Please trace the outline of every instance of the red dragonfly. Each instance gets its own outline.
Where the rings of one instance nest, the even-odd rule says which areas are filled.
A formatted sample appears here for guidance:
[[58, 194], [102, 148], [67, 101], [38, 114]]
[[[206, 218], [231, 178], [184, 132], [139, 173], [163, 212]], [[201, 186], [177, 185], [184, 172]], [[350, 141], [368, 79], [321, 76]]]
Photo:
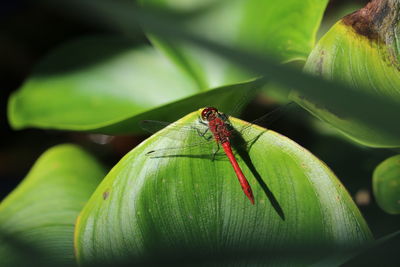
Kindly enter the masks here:
[[[255, 202], [252, 190], [235, 157], [231, 147], [232, 127], [226, 115], [214, 107], [207, 107], [201, 110], [201, 114], [197, 124], [189, 125], [181, 125], [174, 123], [170, 123], [146, 120], [141, 123], [142, 128], [150, 132], [155, 132], [163, 128], [168, 126], [168, 128], [177, 130], [174, 134], [175, 139], [182, 141], [185, 138], [177, 132], [183, 132], [186, 136], [190, 133], [196, 133], [196, 135], [204, 137], [207, 141], [206, 141], [191, 145], [189, 147], [203, 146], [213, 139], [217, 144], [218, 148], [221, 145], [235, 172], [243, 191], [252, 204], [254, 205]], [[162, 154], [166, 151], [170, 151], [174, 149], [181, 149], [179, 148], [164, 148], [164, 149], [149, 151], [146, 155], [154, 156], [160, 153]], [[266, 120], [266, 117], [269, 117], [280, 109], [278, 108], [256, 120], [257, 122]], [[249, 124], [239, 131], [236, 131], [241, 134], [253, 124]], [[211, 132], [211, 136], [206, 137], [206, 132]], [[215, 156], [217, 151], [215, 151], [213, 156]], [[205, 128], [201, 130], [201, 126]]]
[[224, 151], [232, 165], [243, 191], [253, 205], [254, 205], [254, 198], [252, 190], [236, 159], [232, 151], [230, 139], [231, 135], [231, 132], [228, 127], [226, 120], [226, 116], [213, 107], [207, 107], [202, 110], [201, 114], [201, 118], [204, 123], [208, 124], [208, 128], [214, 136], [215, 141], [223, 147]]

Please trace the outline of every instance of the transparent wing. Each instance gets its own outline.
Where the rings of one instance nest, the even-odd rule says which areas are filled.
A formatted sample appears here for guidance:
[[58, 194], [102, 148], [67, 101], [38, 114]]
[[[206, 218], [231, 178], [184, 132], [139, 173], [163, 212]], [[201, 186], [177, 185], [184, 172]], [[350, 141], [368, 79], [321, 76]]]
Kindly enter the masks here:
[[200, 158], [210, 160], [227, 160], [227, 159], [222, 149], [218, 150], [218, 146], [214, 140], [210, 140], [210, 141], [191, 144], [182, 146], [161, 148], [153, 150], [147, 151], [146, 156], [153, 158], [178, 157], [183, 157]]
[[164, 147], [146, 152], [146, 155], [153, 158], [189, 156], [212, 159], [220, 156], [216, 151], [218, 147], [212, 135], [207, 126], [199, 122], [187, 123], [172, 123], [149, 120], [145, 120], [140, 123], [140, 126], [145, 130], [151, 133], [155, 133], [165, 128], [166, 130], [161, 133], [157, 133], [162, 137], [177, 141], [173, 143], [177, 147]]
[[286, 114], [291, 107], [293, 107], [293, 105], [291, 105], [295, 102], [291, 102], [289, 103], [279, 107], [249, 123], [244, 126], [237, 129], [235, 129], [236, 134], [246, 135], [250, 128], [255, 125], [262, 126], [270, 125], [277, 120]]
[[150, 133], [154, 133], [158, 132], [163, 129], [168, 127], [168, 130], [161, 134], [161, 136], [175, 140], [181, 141], [188, 138], [194, 139], [198, 138], [200, 143], [202, 139], [203, 142], [208, 141], [212, 138], [212, 134], [209, 131], [207, 126], [200, 123], [201, 122], [185, 123], [173, 123], [151, 120], [145, 120], [140, 122], [140, 127], [144, 130]]

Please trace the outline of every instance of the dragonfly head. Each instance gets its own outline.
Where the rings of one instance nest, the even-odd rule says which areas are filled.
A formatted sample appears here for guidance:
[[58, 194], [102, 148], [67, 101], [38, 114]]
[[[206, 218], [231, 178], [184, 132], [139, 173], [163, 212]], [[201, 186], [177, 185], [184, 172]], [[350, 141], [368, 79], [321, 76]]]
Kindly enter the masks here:
[[217, 109], [213, 107], [207, 107], [203, 109], [201, 113], [201, 117], [203, 121], [209, 121], [216, 117], [218, 113], [218, 109]]

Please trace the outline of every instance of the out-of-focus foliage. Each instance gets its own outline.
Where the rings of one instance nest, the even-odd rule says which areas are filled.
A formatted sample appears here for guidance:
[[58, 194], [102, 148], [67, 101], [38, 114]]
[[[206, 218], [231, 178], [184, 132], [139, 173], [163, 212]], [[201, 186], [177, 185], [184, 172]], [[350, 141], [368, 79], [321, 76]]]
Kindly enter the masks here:
[[[231, 110], [247, 93], [234, 91], [244, 82], [254, 78], [256, 74], [248, 75], [249, 71], [240, 70], [231, 63], [214, 54], [180, 43], [172, 48], [164, 42], [162, 46], [171, 60], [170, 62], [151, 47], [136, 47], [124, 38], [103, 38], [86, 39], [71, 43], [54, 51], [39, 64], [31, 76], [10, 99], [8, 116], [12, 126], [17, 129], [28, 127], [34, 127], [103, 132], [116, 134], [138, 132], [137, 121], [147, 117], [170, 120], [174, 120], [203, 105], [214, 105], [226, 110]], [[279, 61], [287, 61], [305, 58], [314, 44], [315, 34], [320, 22], [327, 1], [289, 1], [283, 5], [281, 1], [272, 0], [264, 1], [251, 1], [236, 0], [208, 3], [206, 8], [196, 9], [199, 2], [186, 2], [184, 10], [196, 13], [185, 18], [185, 23], [179, 23], [180, 27], [189, 22], [191, 30], [200, 36], [227, 42], [227, 34], [236, 40], [232, 47], [253, 49], [262, 54], [278, 55]], [[138, 12], [129, 14], [129, 19], [139, 19], [135, 21], [124, 21], [128, 19], [115, 8], [121, 6], [105, 1], [79, 1], [79, 9], [90, 3], [91, 14], [99, 16], [105, 21], [110, 20], [104, 16], [108, 11], [117, 26], [134, 31], [138, 21], [148, 30], [149, 23], [143, 23], [140, 9], [130, 4], [124, 11]], [[223, 85], [234, 85], [231, 90], [204, 93], [206, 91]], [[156, 17], [150, 18], [151, 22], [163, 27], [168, 24], [151, 12]], [[179, 5], [178, 11], [182, 11], [183, 2], [174, 2]], [[206, 37], [200, 34], [205, 32], [204, 27], [208, 28]], [[187, 102], [180, 105], [175, 103], [180, 100]], [[260, 88], [263, 84], [257, 83]]]
[[[144, 5], [175, 14], [183, 14], [179, 24], [182, 29], [195, 33], [200, 37], [228, 46], [253, 52], [261, 56], [272, 56], [281, 62], [300, 60], [305, 61], [315, 44], [315, 37], [328, 1], [324, 0], [309, 0], [305, 1], [289, 0], [284, 1], [274, 0], [223, 0], [195, 1], [167, 0], [145, 0], [140, 2]], [[151, 34], [150, 38], [155, 46], [159, 48], [201, 84], [205, 87], [213, 87], [240, 82], [247, 78], [255, 77], [245, 68], [239, 68], [230, 61], [199, 47], [164, 35]]]
[[75, 265], [73, 242], [73, 233], [77, 216], [94, 190], [105, 174], [104, 168], [88, 154], [77, 147], [72, 145], [59, 145], [45, 152], [38, 160], [22, 183], [5, 199], [0, 203], [0, 266], [38, 266]]
[[208, 50], [230, 60], [252, 72], [263, 75], [265, 80], [278, 82], [286, 87], [297, 89], [294, 96], [304, 102], [315, 103], [336, 114], [348, 114], [349, 120], [367, 124], [371, 127], [377, 128], [384, 134], [394, 139], [400, 136], [400, 124], [393, 123], [397, 118], [399, 103], [392, 99], [382, 96], [369, 94], [367, 90], [356, 90], [348, 85], [336, 82], [328, 82], [321, 78], [303, 74], [294, 67], [277, 64], [276, 60], [249, 52], [219, 44], [183, 30], [178, 22], [166, 18], [151, 10], [135, 10], [135, 6], [127, 4], [119, 5], [112, 4], [106, 1], [84, 2], [96, 12], [97, 16], [109, 22], [111, 26], [120, 31], [134, 31], [135, 27], [130, 25], [138, 21], [146, 26], [146, 30], [164, 37], [175, 38]]
[[[305, 71], [332, 80], [344, 82], [359, 90], [360, 94], [365, 93], [377, 98], [387, 99], [396, 102], [400, 108], [400, 85], [398, 39], [398, 35], [400, 28], [398, 23], [400, 4], [395, 1], [378, 1], [374, 0], [363, 9], [346, 17], [337, 23], [320, 41], [311, 54], [305, 66]], [[384, 106], [377, 108], [361, 102], [351, 110], [333, 110], [321, 103], [305, 98], [301, 98], [301, 94], [296, 97], [296, 102], [312, 112], [316, 116], [329, 123], [350, 138], [364, 145], [375, 147], [400, 147], [400, 137], [398, 133], [386, 131], [382, 128], [372, 124], [368, 120], [360, 121], [353, 115], [359, 110], [372, 110], [381, 116], [381, 120], [386, 120], [394, 124], [398, 124], [390, 118], [381, 113], [386, 107]], [[357, 101], [357, 99], [342, 99], [342, 101]], [[329, 88], [318, 88], [323, 92]]]
[[11, 97], [9, 107], [9, 118], [14, 128], [19, 128], [31, 126], [78, 130], [91, 130], [113, 125], [149, 109], [198, 92], [197, 85], [154, 49], [146, 46], [136, 47], [129, 39], [120, 37], [103, 36], [82, 39], [65, 45], [52, 53], [37, 66], [31, 78], [27, 80], [18, 92]]
[[374, 172], [373, 177], [373, 185], [374, 195], [377, 202], [382, 209], [389, 213], [394, 214], [400, 214], [400, 155], [396, 155], [387, 159], [378, 165]]

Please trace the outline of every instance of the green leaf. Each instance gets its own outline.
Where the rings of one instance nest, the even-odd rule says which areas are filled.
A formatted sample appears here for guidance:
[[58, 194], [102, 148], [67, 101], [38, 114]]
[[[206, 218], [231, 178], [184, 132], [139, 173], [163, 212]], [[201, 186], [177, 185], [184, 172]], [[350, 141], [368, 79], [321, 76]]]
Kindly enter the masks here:
[[[116, 262], [128, 259], [139, 264], [163, 262], [182, 263], [197, 263], [227, 265], [235, 263], [244, 265], [255, 264], [264, 266], [266, 262], [288, 264], [309, 263], [322, 258], [320, 251], [325, 245], [331, 249], [356, 247], [371, 239], [371, 233], [355, 204], [343, 186], [327, 166], [306, 150], [287, 138], [269, 130], [254, 125], [246, 128], [248, 124], [237, 119], [232, 119], [233, 126], [239, 131], [245, 129], [241, 138], [234, 138], [239, 163], [253, 190], [256, 204], [252, 206], [242, 190], [229, 162], [218, 154], [215, 161], [211, 161], [213, 141], [196, 146], [202, 140], [191, 127], [198, 117], [198, 112], [193, 112], [176, 123], [155, 134], [125, 156], [110, 172], [99, 186], [82, 212], [76, 228], [76, 247], [78, 259], [83, 265], [98, 262]], [[313, 253], [309, 253], [288, 257], [296, 248], [301, 251], [314, 246]], [[241, 148], [242, 141], [248, 142], [248, 153]]]
[[135, 48], [129, 40], [121, 37], [104, 36], [81, 39], [65, 45], [54, 51], [39, 64], [31, 76], [11, 98], [9, 104], [9, 119], [12, 126], [16, 129], [31, 126], [46, 128], [81, 130], [90, 130], [114, 124], [145, 111], [150, 107], [158, 106], [199, 91], [189, 77], [183, 75], [159, 53], [150, 47], [144, 46]]
[[[346, 17], [340, 21], [322, 38], [311, 54], [305, 66], [305, 71], [329, 79], [347, 83], [358, 90], [360, 94], [364, 93], [373, 97], [384, 99], [400, 103], [400, 84], [398, 42], [399, 25], [398, 20], [398, 12], [386, 12], [390, 10], [399, 10], [399, 3], [392, 1], [378, 1], [374, 0], [364, 8]], [[383, 111], [386, 107], [375, 108], [357, 100], [353, 100], [355, 105], [354, 109], [349, 111], [339, 110], [331, 110], [321, 103], [305, 98], [300, 94], [295, 96], [295, 101], [324, 121], [330, 124], [353, 140], [365, 145], [375, 147], [400, 147], [400, 139], [398, 134], [388, 132], [384, 129], [373, 124], [373, 120], [369, 121], [361, 121], [354, 118], [354, 114], [360, 110], [373, 110], [379, 117], [381, 113], [381, 119], [396, 124]], [[331, 90], [327, 88], [318, 88], [322, 91]]]
[[[143, 5], [157, 8], [172, 13], [182, 28], [199, 36], [232, 47], [255, 52], [260, 55], [272, 55], [282, 62], [297, 60], [305, 61], [315, 42], [315, 36], [328, 1], [324, 0], [299, 1], [295, 0], [280, 1], [276, 0], [257, 0], [249, 1], [245, 0], [223, 1], [217, 0], [199, 1], [163, 0], [141, 1]], [[235, 67], [231, 62], [207, 51], [173, 38], [168, 38], [155, 34], [149, 34], [150, 38], [155, 46], [158, 47], [185, 71], [189, 74], [204, 87], [214, 87], [239, 82], [255, 76], [242, 68]]]
[[396, 155], [387, 159], [378, 165], [375, 170], [373, 176], [373, 190], [375, 198], [378, 204], [382, 209], [388, 213], [393, 214], [400, 214], [400, 155]]
[[302, 73], [298, 70], [290, 66], [279, 64], [270, 57], [265, 57], [240, 49], [235, 49], [200, 37], [184, 30], [176, 20], [161, 15], [153, 10], [139, 9], [135, 5], [124, 3], [117, 3], [99, 0], [77, 1], [71, 0], [67, 2], [57, 2], [53, 6], [64, 10], [68, 8], [86, 10], [84, 18], [108, 22], [108, 26], [120, 32], [134, 36], [137, 23], [143, 24], [153, 33], [166, 38], [175, 38], [208, 50], [249, 70], [264, 76], [267, 81], [274, 81], [287, 88], [296, 88], [296, 93], [305, 101], [316, 103], [335, 114], [347, 114], [351, 120], [366, 124], [381, 131], [392, 139], [398, 139], [400, 144], [400, 124], [393, 122], [398, 120], [398, 111], [400, 107], [398, 101], [384, 97], [369, 94], [367, 90], [356, 90], [342, 83], [329, 81], [322, 78]]
[[73, 234], [75, 221], [79, 213], [100, 181], [104, 177], [105, 171], [92, 157], [78, 147], [70, 145], [60, 145], [46, 151], [38, 160], [22, 183], [8, 196], [0, 203], [0, 262], [0, 266], [38, 266], [35, 264], [54, 266], [61, 264], [75, 265], [73, 243]]
[[141, 120], [154, 118], [173, 121], [195, 108], [199, 108], [207, 105], [217, 105], [222, 108], [229, 110], [244, 96], [251, 96], [250, 89], [261, 88], [259, 81], [252, 81], [216, 89], [211, 92], [201, 92], [197, 84], [184, 74], [153, 48], [145, 46], [135, 48], [129, 40], [121, 37], [102, 36], [86, 38], [69, 43], [53, 52], [39, 64], [31, 76], [9, 100], [8, 114], [11, 125], [16, 129], [31, 127], [101, 132], [115, 134], [124, 134], [140, 131], [137, 123]]

